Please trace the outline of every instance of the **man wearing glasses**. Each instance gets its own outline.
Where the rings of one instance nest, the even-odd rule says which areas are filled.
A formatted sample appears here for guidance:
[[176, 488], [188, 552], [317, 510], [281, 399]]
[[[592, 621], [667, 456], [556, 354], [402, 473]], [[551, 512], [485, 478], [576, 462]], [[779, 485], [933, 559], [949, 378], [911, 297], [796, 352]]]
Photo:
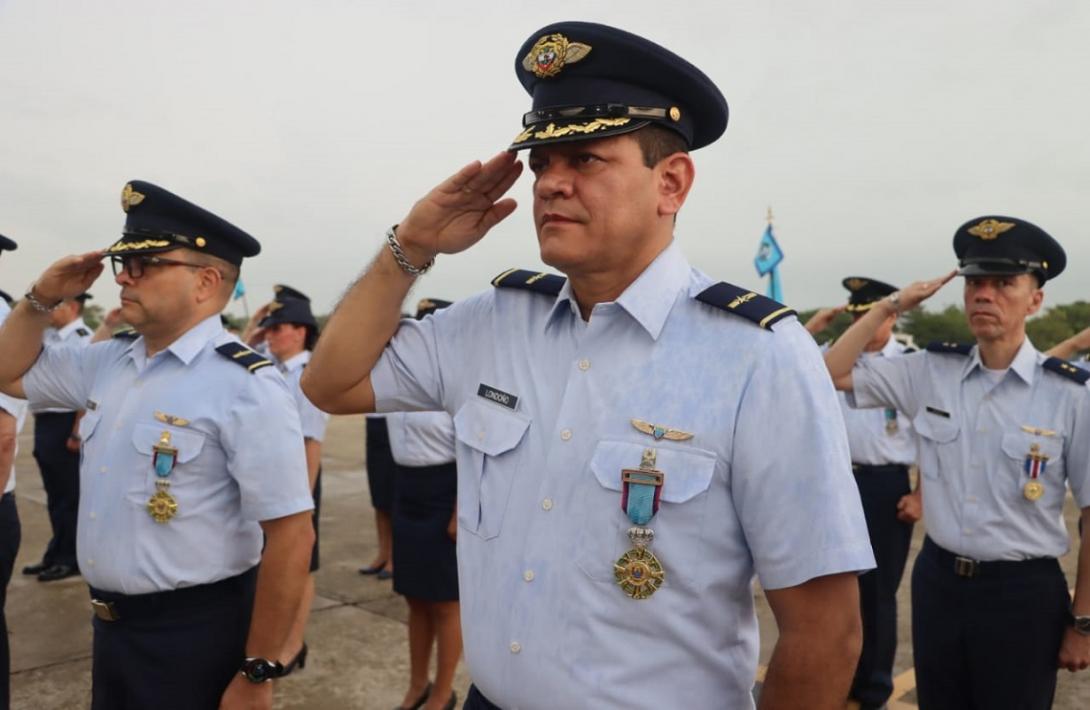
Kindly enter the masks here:
[[[301, 598], [313, 536], [309, 513], [312, 507], [297, 411], [284, 381], [269, 362], [224, 331], [218, 315], [231, 296], [242, 259], [259, 253], [259, 242], [226, 221], [155, 185], [133, 180], [121, 195], [127, 218], [121, 239], [105, 250], [61, 259], [43, 273], [0, 330], [0, 390], [36, 405], [86, 409], [78, 431], [82, 440], [81, 483], [77, 548], [79, 566], [90, 587], [94, 615], [93, 708], [270, 708], [278, 655]], [[102, 257], [109, 256], [120, 291], [121, 316], [136, 332], [84, 348], [39, 348], [52, 308], [86, 290], [103, 271]]]

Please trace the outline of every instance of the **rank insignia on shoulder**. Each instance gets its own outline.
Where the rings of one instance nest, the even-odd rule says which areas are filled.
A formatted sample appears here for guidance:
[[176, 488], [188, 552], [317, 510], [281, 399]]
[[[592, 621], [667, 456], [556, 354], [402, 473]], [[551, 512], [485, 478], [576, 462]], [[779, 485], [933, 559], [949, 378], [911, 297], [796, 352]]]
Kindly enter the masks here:
[[685, 441], [693, 438], [693, 434], [691, 433], [668, 427], [653, 424], [644, 420], [634, 418], [630, 420], [634, 428], [641, 432], [652, 436], [657, 440], [665, 439], [671, 441]]
[[126, 326], [119, 329], [113, 333], [112, 338], [133, 340], [140, 336], [131, 326]]
[[81, 337], [86, 337], [91, 335], [91, 332], [87, 329], [83, 327], [78, 327], [75, 332]]
[[1086, 370], [1072, 364], [1062, 359], [1054, 357], [1049, 357], [1042, 363], [1042, 367], [1047, 370], [1051, 371], [1079, 384], [1085, 384], [1090, 378], [1090, 370]]
[[564, 285], [566, 278], [555, 274], [518, 269], [510, 269], [495, 277], [491, 282], [494, 287], [526, 290], [547, 295], [556, 296]]
[[796, 315], [794, 310], [778, 302], [756, 293], [725, 282], [720, 282], [698, 293], [696, 299], [713, 307], [742, 316], [763, 328], [770, 330], [772, 325], [786, 317]]
[[942, 342], [936, 341], [928, 344], [925, 348], [927, 352], [949, 354], [970, 355], [973, 346], [969, 344], [949, 342]]
[[244, 367], [252, 374], [263, 367], [272, 366], [272, 362], [256, 352], [239, 342], [229, 342], [217, 347], [216, 351], [230, 360], [239, 364]]

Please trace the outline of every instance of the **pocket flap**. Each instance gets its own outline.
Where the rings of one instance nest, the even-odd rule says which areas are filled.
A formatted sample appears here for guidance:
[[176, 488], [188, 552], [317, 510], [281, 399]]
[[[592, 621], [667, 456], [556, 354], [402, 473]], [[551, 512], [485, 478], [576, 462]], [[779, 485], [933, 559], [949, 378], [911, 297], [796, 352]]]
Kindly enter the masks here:
[[[686, 502], [709, 488], [714, 473], [716, 457], [713, 453], [697, 449], [681, 450], [671, 448], [653, 447], [657, 450], [656, 469], [664, 473], [663, 489], [660, 499], [673, 503]], [[591, 469], [599, 483], [605, 488], [620, 492], [622, 488], [622, 469], [639, 469], [643, 451], [648, 447], [637, 443], [620, 441], [602, 441], [597, 445], [591, 461]]]
[[137, 451], [150, 457], [153, 452], [153, 447], [158, 444], [164, 432], [170, 432], [170, 446], [178, 450], [176, 463], [186, 463], [196, 457], [203, 447], [205, 439], [204, 435], [198, 432], [162, 425], [141, 423], [134, 426], [132, 437], [132, 442]]
[[953, 441], [959, 434], [959, 425], [953, 416], [945, 417], [930, 412], [925, 408], [916, 415], [912, 422], [915, 430], [920, 436], [938, 443], [947, 443]]
[[1039, 437], [1023, 432], [1012, 432], [1004, 435], [1000, 446], [1006, 455], [1016, 460], [1023, 461], [1031, 454], [1031, 446], [1036, 444], [1041, 455], [1047, 456], [1050, 463], [1062, 457], [1062, 439], [1058, 437]]
[[471, 400], [465, 403], [453, 417], [456, 438], [464, 444], [489, 456], [497, 456], [511, 450], [519, 444], [529, 426], [529, 419], [515, 413], [500, 409], [495, 405]]

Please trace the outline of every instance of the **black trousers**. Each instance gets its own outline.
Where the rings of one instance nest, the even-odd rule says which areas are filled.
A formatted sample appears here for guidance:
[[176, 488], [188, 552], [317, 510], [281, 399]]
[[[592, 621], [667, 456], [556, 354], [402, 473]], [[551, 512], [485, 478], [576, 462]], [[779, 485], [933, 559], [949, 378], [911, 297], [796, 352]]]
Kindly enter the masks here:
[[912, 611], [913, 647], [919, 710], [1045, 710], [1051, 708], [1057, 681], [1057, 656], [1067, 622], [1070, 600], [1064, 576], [1056, 559], [982, 563], [979, 575], [966, 578], [955, 574], [953, 554], [941, 549], [927, 537], [912, 574]]
[[76, 412], [36, 413], [33, 454], [40, 470], [47, 499], [47, 508], [52, 531], [52, 536], [43, 555], [42, 562], [47, 565], [63, 564], [77, 567], [76, 552], [76, 531], [78, 516], [79, 492], [79, 454], [68, 451], [66, 443], [75, 422]]
[[896, 516], [898, 501], [911, 491], [908, 467], [903, 465], [870, 466], [866, 465], [853, 465], [877, 568], [858, 577], [859, 585], [863, 638], [862, 650], [850, 693], [865, 708], [878, 708], [885, 704], [893, 690], [893, 666], [897, 643], [897, 593], [907, 561], [913, 526], [899, 521]]
[[471, 685], [468, 691], [466, 699], [463, 705], [463, 710], [502, 710], [501, 708], [490, 701], [477, 689], [475, 685]]
[[0, 710], [8, 710], [10, 701], [10, 655], [8, 637], [4, 607], [6, 603], [6, 589], [11, 577], [21, 538], [21, 530], [14, 493], [6, 493], [0, 499]]
[[208, 585], [155, 594], [124, 596], [91, 590], [92, 598], [116, 602], [120, 619], [114, 622], [93, 618], [92, 710], [217, 710], [224, 690], [238, 672], [244, 659], [257, 575], [256, 567], [242, 575]]

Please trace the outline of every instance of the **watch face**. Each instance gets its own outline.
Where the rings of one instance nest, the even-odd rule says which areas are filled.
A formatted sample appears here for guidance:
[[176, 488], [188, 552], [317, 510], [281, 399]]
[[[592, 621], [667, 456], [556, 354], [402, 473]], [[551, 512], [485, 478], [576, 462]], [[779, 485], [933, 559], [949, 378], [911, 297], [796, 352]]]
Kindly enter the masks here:
[[1074, 618], [1074, 627], [1080, 632], [1086, 634], [1090, 634], [1090, 616], [1080, 616]]
[[245, 661], [242, 668], [243, 672], [250, 681], [257, 683], [264, 682], [270, 680], [276, 676], [276, 666], [265, 659], [261, 658], [250, 658]]

